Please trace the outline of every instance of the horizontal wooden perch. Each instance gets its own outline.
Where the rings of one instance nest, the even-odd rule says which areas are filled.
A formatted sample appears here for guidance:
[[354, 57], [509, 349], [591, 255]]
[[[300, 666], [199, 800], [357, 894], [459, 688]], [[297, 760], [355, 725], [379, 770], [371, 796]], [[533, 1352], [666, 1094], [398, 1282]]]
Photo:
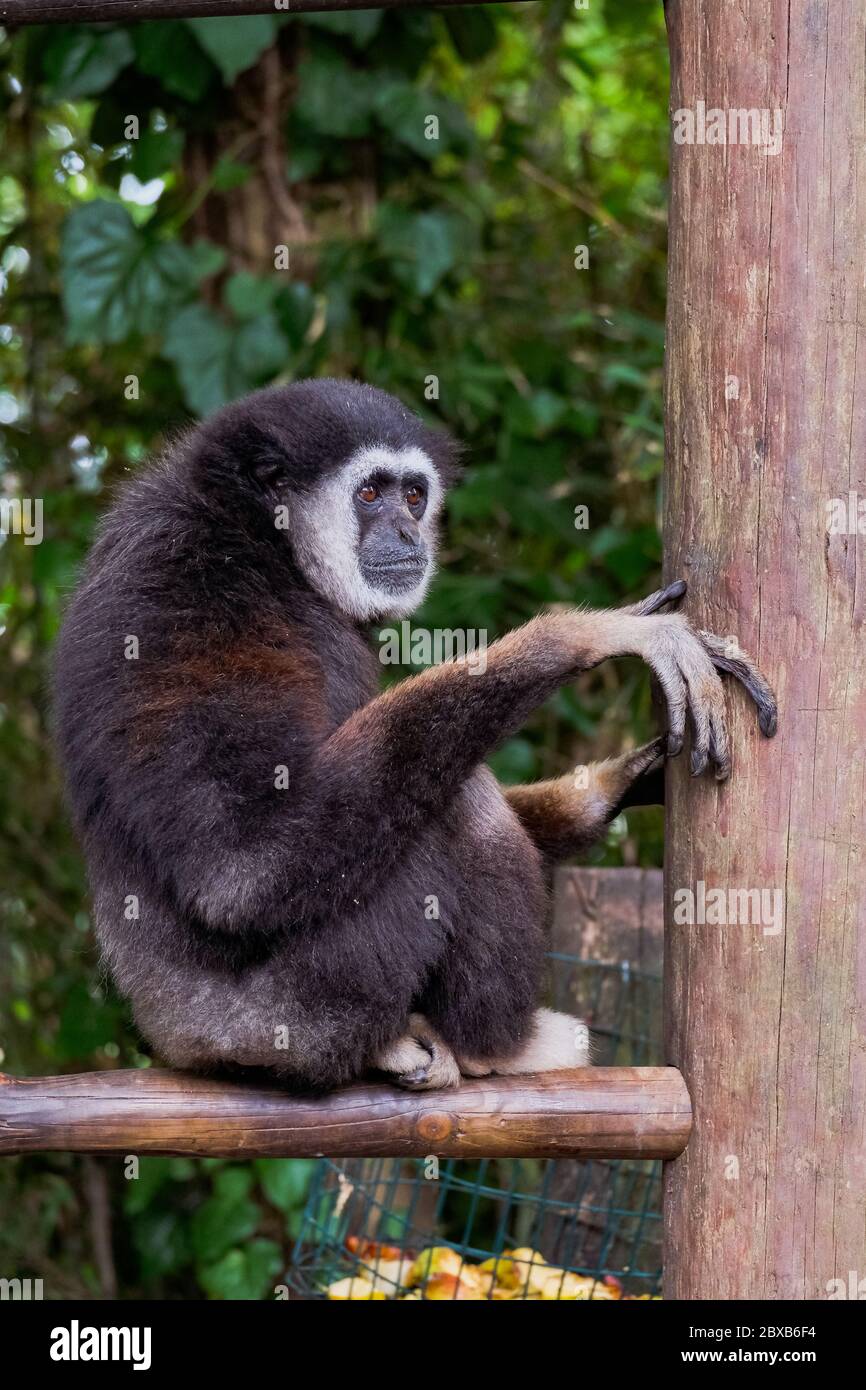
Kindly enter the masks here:
[[498, 1077], [467, 1081], [457, 1090], [414, 1094], [385, 1085], [361, 1085], [316, 1098], [287, 1094], [275, 1087], [224, 1082], [158, 1069], [114, 1071], [24, 1080], [0, 1075], [0, 1155], [50, 1151], [250, 1157], [357, 1157], [370, 1156], [517, 1157], [674, 1158], [684, 1150], [691, 1128], [691, 1102], [679, 1071], [669, 1068], [596, 1068], [521, 1077]]
[[[4, 0], [0, 5], [0, 22], [7, 24], [33, 24], [53, 22], [75, 23], [101, 21], [123, 22], [137, 20], [189, 17], [232, 16], [318, 11], [327, 12], [376, 8], [410, 8], [422, 5], [432, 0], [292, 0], [278, 8], [273, 0]], [[479, 0], [435, 0], [436, 7], [479, 3]], [[480, 0], [491, 4], [494, 0]]]

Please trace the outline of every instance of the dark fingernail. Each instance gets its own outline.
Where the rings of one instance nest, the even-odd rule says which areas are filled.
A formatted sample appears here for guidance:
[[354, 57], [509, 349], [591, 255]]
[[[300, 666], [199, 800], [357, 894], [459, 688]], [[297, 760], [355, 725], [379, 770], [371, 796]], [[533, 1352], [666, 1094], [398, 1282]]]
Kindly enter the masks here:
[[722, 764], [717, 767], [715, 773], [715, 779], [719, 782], [723, 782], [729, 779], [731, 775], [731, 763]]
[[777, 710], [775, 706], [764, 706], [759, 712], [759, 726], [764, 736], [770, 738], [774, 736], [777, 730]]
[[696, 778], [703, 773], [707, 764], [707, 756], [703, 753], [693, 751], [691, 758], [691, 775]]
[[676, 757], [682, 752], [683, 744], [683, 738], [680, 736], [668, 735], [668, 747], [667, 751], [669, 757]]

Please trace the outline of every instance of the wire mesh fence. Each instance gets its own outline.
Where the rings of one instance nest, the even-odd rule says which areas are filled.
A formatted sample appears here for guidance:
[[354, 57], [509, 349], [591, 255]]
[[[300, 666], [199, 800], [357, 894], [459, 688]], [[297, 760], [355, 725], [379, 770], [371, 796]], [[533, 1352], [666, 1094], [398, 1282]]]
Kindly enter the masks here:
[[[295, 1296], [307, 1299], [512, 1299], [541, 1300], [643, 1298], [657, 1295], [661, 1272], [661, 1163], [650, 1160], [521, 1160], [439, 1161], [433, 1155], [425, 1159], [322, 1160], [315, 1172], [288, 1279]], [[558, 1007], [577, 1012], [593, 1026], [600, 1065], [655, 1065], [660, 1061], [661, 981], [657, 972], [551, 952], [551, 1002]]]

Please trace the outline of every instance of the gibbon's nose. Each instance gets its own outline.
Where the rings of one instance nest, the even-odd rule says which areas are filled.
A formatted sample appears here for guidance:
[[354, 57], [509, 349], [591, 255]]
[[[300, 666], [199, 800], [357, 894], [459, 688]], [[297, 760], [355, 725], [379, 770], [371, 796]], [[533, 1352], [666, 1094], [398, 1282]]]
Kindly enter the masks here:
[[418, 547], [420, 540], [420, 527], [414, 519], [407, 516], [399, 515], [394, 518], [393, 524], [396, 534], [403, 543], [414, 548]]

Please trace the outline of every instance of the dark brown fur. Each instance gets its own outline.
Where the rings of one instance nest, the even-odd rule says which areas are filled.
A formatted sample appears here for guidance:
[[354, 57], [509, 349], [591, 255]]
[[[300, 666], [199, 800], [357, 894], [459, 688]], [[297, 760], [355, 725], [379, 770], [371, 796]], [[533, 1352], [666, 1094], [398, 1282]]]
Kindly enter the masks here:
[[[531, 1036], [542, 967], [545, 894], [539, 843], [560, 853], [587, 839], [579, 803], [543, 792], [507, 799], [482, 764], [486, 754], [575, 672], [623, 650], [647, 653], [656, 633], [674, 691], [681, 660], [706, 660], [699, 640], [676, 614], [648, 616], [669, 594], [620, 615], [560, 614], [538, 619], [490, 648], [484, 673], [458, 663], [436, 668], [378, 696], [378, 666], [364, 631], [304, 578], [286, 533], [274, 529], [274, 505], [308, 495], [364, 444], [423, 448], [446, 485], [454, 472], [454, 449], [388, 395], [350, 383], [315, 382], [264, 391], [216, 415], [126, 488], [109, 513], [65, 622], [55, 664], [57, 734], [88, 862], [100, 947], [146, 1038], [166, 1061], [187, 1067], [264, 1067], [296, 1085], [333, 1086], [364, 1072], [405, 1029], [411, 1013], [422, 1012], [455, 1054], [479, 1058], [512, 1056]], [[598, 834], [630, 773], [602, 787], [610, 804], [591, 818]], [[531, 809], [534, 799], [553, 811], [555, 835]], [[139, 659], [124, 659], [129, 634], [139, 639]], [[275, 785], [280, 768], [288, 769], [288, 789]]]

